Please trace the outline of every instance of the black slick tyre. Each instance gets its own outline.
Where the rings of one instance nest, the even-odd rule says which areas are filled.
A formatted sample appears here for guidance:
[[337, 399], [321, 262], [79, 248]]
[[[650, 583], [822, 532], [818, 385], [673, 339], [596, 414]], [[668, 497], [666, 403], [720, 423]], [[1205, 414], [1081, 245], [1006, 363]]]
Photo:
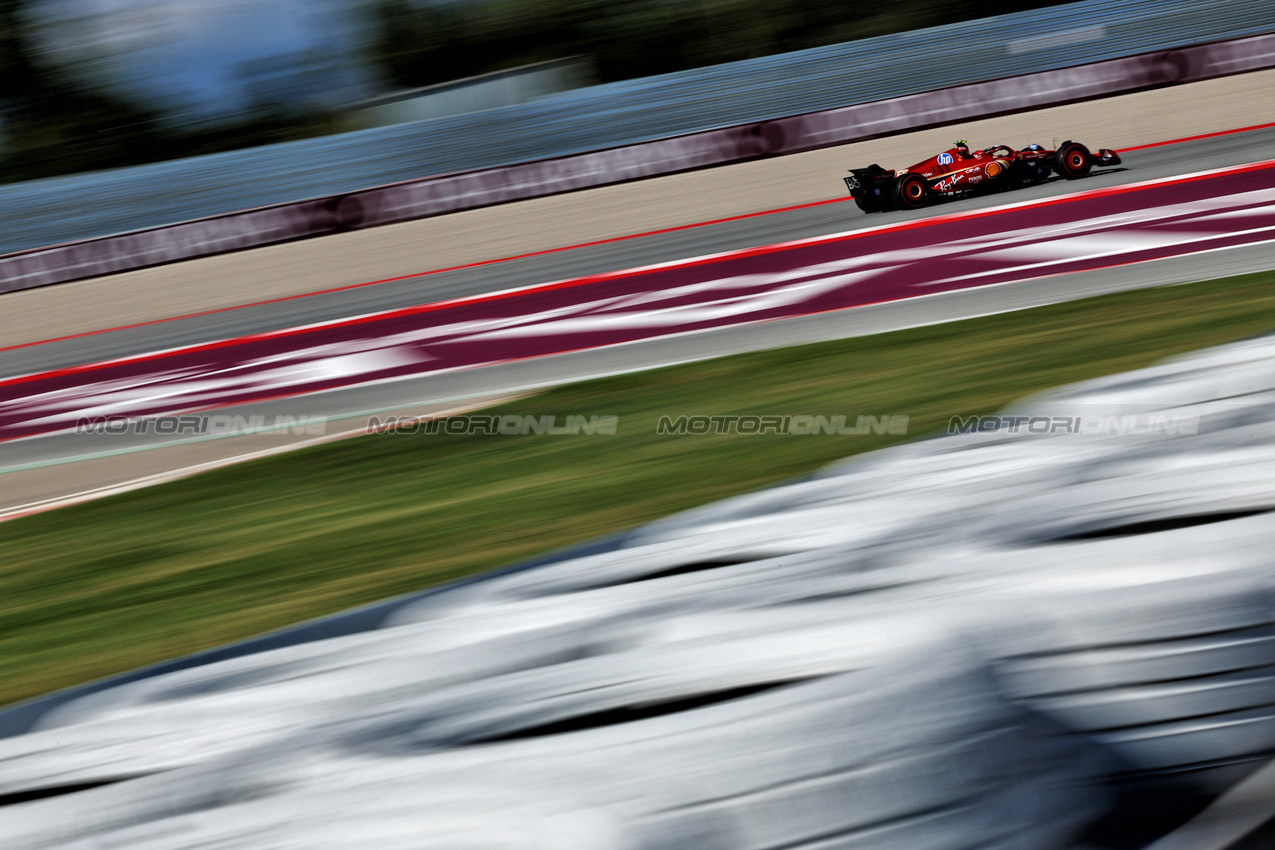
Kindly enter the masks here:
[[890, 194], [895, 206], [900, 209], [918, 209], [925, 205], [928, 199], [929, 191], [928, 183], [921, 175], [913, 173], [905, 173], [897, 178], [892, 185]]
[[1085, 177], [1090, 171], [1094, 162], [1093, 156], [1085, 146], [1079, 143], [1067, 142], [1056, 154], [1054, 169], [1059, 176], [1069, 179], [1077, 179]]

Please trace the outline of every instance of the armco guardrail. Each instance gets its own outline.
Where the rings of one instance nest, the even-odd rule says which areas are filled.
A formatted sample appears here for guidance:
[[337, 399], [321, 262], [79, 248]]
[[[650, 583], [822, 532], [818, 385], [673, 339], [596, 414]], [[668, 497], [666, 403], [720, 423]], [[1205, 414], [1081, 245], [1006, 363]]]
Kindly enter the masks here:
[[640, 178], [794, 152], [970, 119], [1275, 66], [1275, 34], [1043, 72], [621, 147], [467, 173], [440, 176], [319, 199], [240, 212], [131, 233], [78, 242], [0, 257], [0, 293], [252, 247], [391, 223]]

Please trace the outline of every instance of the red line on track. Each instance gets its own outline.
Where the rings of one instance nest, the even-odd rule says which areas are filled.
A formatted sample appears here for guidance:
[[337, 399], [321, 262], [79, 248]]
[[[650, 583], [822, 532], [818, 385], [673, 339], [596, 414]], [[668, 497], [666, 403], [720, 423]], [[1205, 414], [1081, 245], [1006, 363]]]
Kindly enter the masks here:
[[403, 275], [237, 305], [69, 335], [4, 347], [0, 347], [0, 352], [169, 322], [328, 294], [399, 281], [496, 264], [652, 236], [831, 204], [847, 202], [852, 199], [848, 196], [716, 219], [552, 248]]
[[[140, 322], [1, 347], [1, 352], [150, 326], [159, 324], [346, 291], [377, 285], [524, 259], [687, 230], [849, 201], [847, 196], [698, 222], [497, 258], [320, 290]], [[1275, 122], [1168, 140], [1119, 149], [1120, 153], [1170, 145], [1275, 127]], [[237, 339], [253, 339], [262, 335], [251, 335]], [[906, 223], [915, 226], [923, 222]], [[438, 302], [443, 305], [456, 302]], [[0, 386], [9, 382], [0, 380]], [[879, 228], [869, 228], [874, 233]]]
[[1252, 126], [1191, 136], [1173, 140], [1157, 142], [1120, 149], [1117, 151], [1121, 153], [1194, 141], [1275, 127], [1275, 122], [1271, 122]]

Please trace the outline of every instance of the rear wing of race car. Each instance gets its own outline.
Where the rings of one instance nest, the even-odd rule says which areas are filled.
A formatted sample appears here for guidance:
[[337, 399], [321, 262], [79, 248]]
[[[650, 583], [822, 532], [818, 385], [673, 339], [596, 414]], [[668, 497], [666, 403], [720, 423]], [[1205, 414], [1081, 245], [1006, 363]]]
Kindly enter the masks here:
[[850, 168], [850, 177], [844, 177], [845, 184], [856, 204], [866, 213], [872, 213], [891, 208], [890, 188], [894, 183], [895, 173], [874, 163], [866, 168]]
[[851, 195], [858, 197], [865, 195], [876, 194], [873, 190], [880, 187], [882, 192], [886, 191], [895, 175], [895, 171], [884, 169], [875, 163], [865, 168], [857, 169], [850, 169], [850, 176], [843, 178]]
[[891, 204], [890, 195], [891, 187], [896, 175], [896, 171], [884, 169], [876, 164], [863, 168], [850, 170], [850, 176], [843, 178], [848, 190], [861, 210], [868, 212], [890, 209]]

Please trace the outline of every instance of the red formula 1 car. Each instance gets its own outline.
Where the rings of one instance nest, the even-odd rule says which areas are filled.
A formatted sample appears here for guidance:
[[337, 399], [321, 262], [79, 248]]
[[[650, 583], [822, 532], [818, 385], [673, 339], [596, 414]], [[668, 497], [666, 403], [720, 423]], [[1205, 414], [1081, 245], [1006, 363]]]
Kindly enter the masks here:
[[1117, 152], [1101, 148], [1095, 156], [1082, 144], [1067, 140], [1055, 151], [1033, 144], [1019, 151], [1002, 145], [971, 152], [966, 142], [958, 141], [954, 147], [900, 172], [885, 169], [876, 164], [860, 169], [851, 169], [851, 176], [843, 178], [857, 205], [867, 213], [897, 209], [915, 209], [923, 206], [934, 196], [963, 197], [977, 192], [994, 191], [1048, 180], [1051, 170], [1063, 178], [1074, 179], [1086, 176], [1094, 166], [1117, 166], [1121, 161]]

